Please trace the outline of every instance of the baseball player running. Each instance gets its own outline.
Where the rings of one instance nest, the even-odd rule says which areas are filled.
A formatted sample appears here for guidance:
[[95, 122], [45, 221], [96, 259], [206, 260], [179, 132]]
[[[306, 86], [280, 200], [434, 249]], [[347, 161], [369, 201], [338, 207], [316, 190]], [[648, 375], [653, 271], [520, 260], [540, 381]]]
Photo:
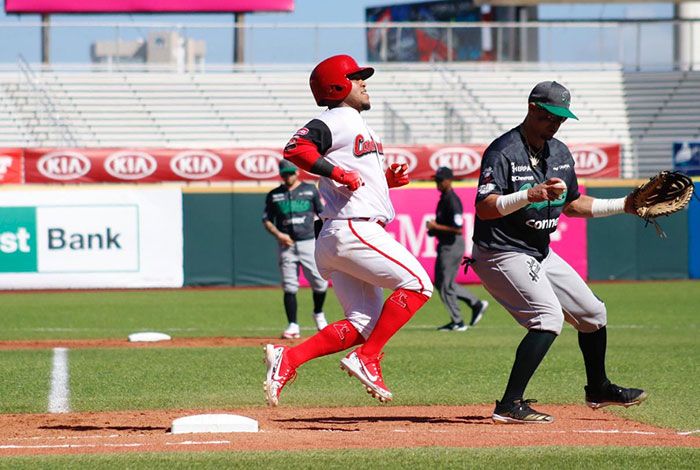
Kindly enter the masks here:
[[595, 409], [610, 405], [632, 406], [641, 403], [647, 396], [643, 390], [621, 387], [610, 382], [606, 374], [605, 363], [607, 332], [606, 306], [593, 293], [576, 271], [549, 248], [550, 233], [555, 231], [561, 214], [573, 217], [602, 217], [632, 211], [627, 198], [611, 199], [598, 199], [579, 193], [573, 158], [565, 144], [553, 137], [567, 118], [579, 119], [570, 111], [570, 92], [558, 82], [546, 81], [536, 85], [529, 95], [527, 115], [522, 123], [493, 141], [484, 154], [476, 199], [476, 217], [474, 234], [473, 267], [487, 289], [528, 332], [517, 349], [509, 380], [501, 400], [497, 401], [492, 417], [496, 423], [551, 423], [554, 417], [534, 410], [529, 405], [535, 401], [523, 398], [526, 387], [566, 320], [578, 331], [578, 341], [584, 360], [586, 375], [585, 398], [587, 405]]
[[[265, 347], [267, 374], [264, 386], [268, 405], [277, 406], [282, 388], [296, 376], [296, 369], [309, 360], [358, 346], [341, 360], [341, 368], [358, 379], [372, 396], [384, 402], [392, 399], [392, 394], [384, 382], [380, 365], [384, 345], [423, 305], [432, 294], [432, 284], [426, 272], [412, 254], [385, 231], [384, 226], [394, 218], [394, 210], [389, 197], [389, 188], [408, 184], [407, 165], [392, 164], [385, 172], [381, 141], [360, 115], [371, 108], [365, 82], [374, 72], [373, 68], [359, 66], [351, 56], [337, 55], [324, 60], [315, 67], [310, 76], [310, 85], [316, 104], [329, 108], [296, 132], [286, 146], [284, 156], [301, 168], [321, 176], [319, 190], [326, 204], [321, 216], [324, 222], [316, 242], [315, 257], [321, 276], [331, 279], [346, 318], [331, 324], [298, 346], [292, 347], [269, 344]], [[384, 302], [383, 288], [392, 292]]]
[[301, 267], [312, 288], [313, 304], [313, 317], [318, 330], [322, 330], [327, 324], [323, 309], [328, 283], [319, 275], [314, 258], [314, 218], [321, 213], [323, 208], [318, 191], [314, 185], [299, 181], [297, 167], [289, 161], [283, 160], [279, 163], [279, 174], [283, 180], [282, 184], [267, 194], [263, 216], [263, 224], [267, 231], [275, 237], [278, 242], [279, 254], [279, 264], [284, 294], [284, 306], [289, 325], [282, 334], [282, 338], [291, 339], [300, 337], [300, 328], [297, 322], [297, 294], [299, 286], [299, 268]]

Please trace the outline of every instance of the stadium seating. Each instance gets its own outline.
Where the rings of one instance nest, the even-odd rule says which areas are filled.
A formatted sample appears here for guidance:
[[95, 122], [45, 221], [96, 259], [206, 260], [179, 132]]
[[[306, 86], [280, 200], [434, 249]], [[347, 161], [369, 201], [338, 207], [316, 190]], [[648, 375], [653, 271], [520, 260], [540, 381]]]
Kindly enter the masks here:
[[[501, 63], [412, 64], [380, 64], [378, 73], [367, 83], [374, 109], [366, 115], [368, 123], [380, 133], [387, 144], [464, 143], [484, 144], [519, 123], [524, 115], [527, 94], [537, 81], [554, 79], [571, 88], [574, 109], [581, 121], [565, 124], [558, 137], [567, 142], [619, 142], [623, 147], [623, 176], [630, 177], [644, 176], [671, 165], [671, 143], [700, 138], [700, 128], [693, 118], [700, 105], [700, 72], [625, 72], [618, 67], [604, 64], [595, 70], [559, 63], [555, 67]], [[308, 90], [308, 66], [251, 67], [202, 73], [71, 71], [38, 72], [31, 77], [16, 72], [0, 71], [0, 147], [25, 146], [74, 146], [97, 147], [132, 146], [185, 147], [283, 146], [293, 131], [319, 112]]]

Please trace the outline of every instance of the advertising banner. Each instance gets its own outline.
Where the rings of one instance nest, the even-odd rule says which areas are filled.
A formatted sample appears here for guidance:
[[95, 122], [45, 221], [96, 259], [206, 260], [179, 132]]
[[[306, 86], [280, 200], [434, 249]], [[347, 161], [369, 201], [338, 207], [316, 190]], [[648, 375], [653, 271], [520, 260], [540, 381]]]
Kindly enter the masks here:
[[23, 149], [15, 148], [0, 148], [0, 184], [18, 184], [23, 182]]
[[[390, 194], [397, 214], [395, 220], [387, 226], [387, 230], [418, 259], [433, 279], [435, 265], [437, 240], [433, 237], [428, 237], [425, 225], [426, 221], [435, 218], [435, 212], [440, 194], [436, 189], [421, 189], [392, 190]], [[583, 278], [587, 280], [587, 259], [586, 220], [581, 218], [570, 218], [561, 216], [556, 232], [551, 234], [551, 248], [571, 265]], [[476, 188], [458, 188], [454, 189], [462, 201], [465, 210], [464, 217], [465, 256], [471, 256], [473, 244], [472, 239], [475, 218], [474, 207]], [[466, 276], [461, 269], [457, 277], [458, 283], [475, 283], [480, 282], [473, 270], [469, 270]]]
[[179, 189], [147, 188], [143, 189], [86, 189], [31, 191], [0, 191], [0, 289], [36, 289], [181, 287], [183, 282], [182, 196]]
[[621, 178], [621, 146], [618, 144], [611, 144], [601, 143], [599, 144], [569, 144], [568, 147], [574, 159], [576, 173], [578, 177], [593, 178]]
[[673, 144], [673, 160], [674, 170], [681, 171], [688, 175], [700, 175], [700, 142], [678, 142]]
[[265, 180], [278, 179], [278, 163], [283, 157], [280, 149], [261, 148], [221, 149], [212, 150], [202, 149], [29, 149], [25, 150], [26, 183], [79, 183], [112, 182], [148, 183], [167, 181], [228, 181]]
[[[387, 164], [396, 163], [408, 163], [412, 179], [426, 180], [431, 179], [437, 168], [441, 166], [452, 168], [455, 176], [460, 179], [478, 178], [481, 162], [481, 158], [487, 146], [483, 145], [459, 145], [385, 146], [384, 151]], [[620, 163], [621, 148], [619, 144], [572, 144], [568, 146], [574, 159], [576, 172], [579, 177], [594, 178], [602, 177], [607, 178], [617, 178], [621, 176]]]
[[[278, 163], [283, 158], [282, 149], [259, 147], [261, 148], [207, 149], [32, 149], [24, 150], [25, 174], [24, 178], [27, 183], [81, 183], [112, 182], [149, 183], [167, 181], [191, 182], [196, 181], [278, 181]], [[461, 145], [384, 146], [385, 164], [407, 163], [412, 180], [430, 180], [438, 167], [445, 166], [452, 168], [457, 179], [478, 179], [484, 145]], [[599, 177], [614, 178], [620, 176], [620, 144], [576, 144], [569, 146], [576, 164], [577, 174], [582, 177], [593, 178]], [[313, 175], [303, 173], [302, 179], [315, 179]]]

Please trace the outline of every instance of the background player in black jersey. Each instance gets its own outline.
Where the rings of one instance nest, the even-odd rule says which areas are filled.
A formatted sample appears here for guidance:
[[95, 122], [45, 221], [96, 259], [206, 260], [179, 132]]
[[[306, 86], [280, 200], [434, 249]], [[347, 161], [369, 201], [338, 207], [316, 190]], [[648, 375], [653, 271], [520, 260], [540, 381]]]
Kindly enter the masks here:
[[328, 283], [319, 274], [314, 257], [314, 219], [324, 209], [317, 189], [313, 184], [301, 182], [298, 177], [298, 168], [286, 159], [279, 162], [279, 173], [284, 183], [267, 194], [263, 219], [263, 223], [267, 231], [277, 239], [279, 247], [279, 264], [284, 294], [284, 304], [288, 325], [282, 334], [282, 338], [291, 339], [300, 337], [300, 328], [297, 318], [297, 300], [296, 296], [299, 286], [299, 271], [301, 267], [313, 290], [313, 316], [316, 326], [319, 331], [326, 327], [327, 323], [323, 309]]

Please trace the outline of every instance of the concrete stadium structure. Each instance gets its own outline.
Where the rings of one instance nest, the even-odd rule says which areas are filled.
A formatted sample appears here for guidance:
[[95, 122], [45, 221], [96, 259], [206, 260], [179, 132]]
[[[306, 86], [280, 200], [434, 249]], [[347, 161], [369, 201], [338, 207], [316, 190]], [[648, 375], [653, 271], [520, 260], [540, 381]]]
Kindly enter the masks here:
[[[0, 70], [0, 147], [109, 147], [122, 146], [219, 148], [223, 147], [282, 146], [293, 132], [318, 111], [308, 90], [308, 66], [247, 66], [195, 73], [104, 71], [77, 68], [73, 70], [34, 71], [25, 64], [19, 68]], [[621, 143], [623, 177], [643, 177], [672, 166], [672, 142], [700, 139], [700, 125], [694, 115], [700, 107], [700, 71], [628, 72], [613, 64], [599, 66], [596, 71], [573, 64], [535, 64], [507, 63], [375, 64], [379, 72], [367, 83], [374, 109], [367, 113], [367, 120], [389, 144], [487, 143], [504, 131], [518, 124], [524, 115], [527, 93], [540, 80], [556, 80], [568, 86], [573, 94], [572, 106], [581, 121], [566, 123], [557, 137], [566, 142]]]

